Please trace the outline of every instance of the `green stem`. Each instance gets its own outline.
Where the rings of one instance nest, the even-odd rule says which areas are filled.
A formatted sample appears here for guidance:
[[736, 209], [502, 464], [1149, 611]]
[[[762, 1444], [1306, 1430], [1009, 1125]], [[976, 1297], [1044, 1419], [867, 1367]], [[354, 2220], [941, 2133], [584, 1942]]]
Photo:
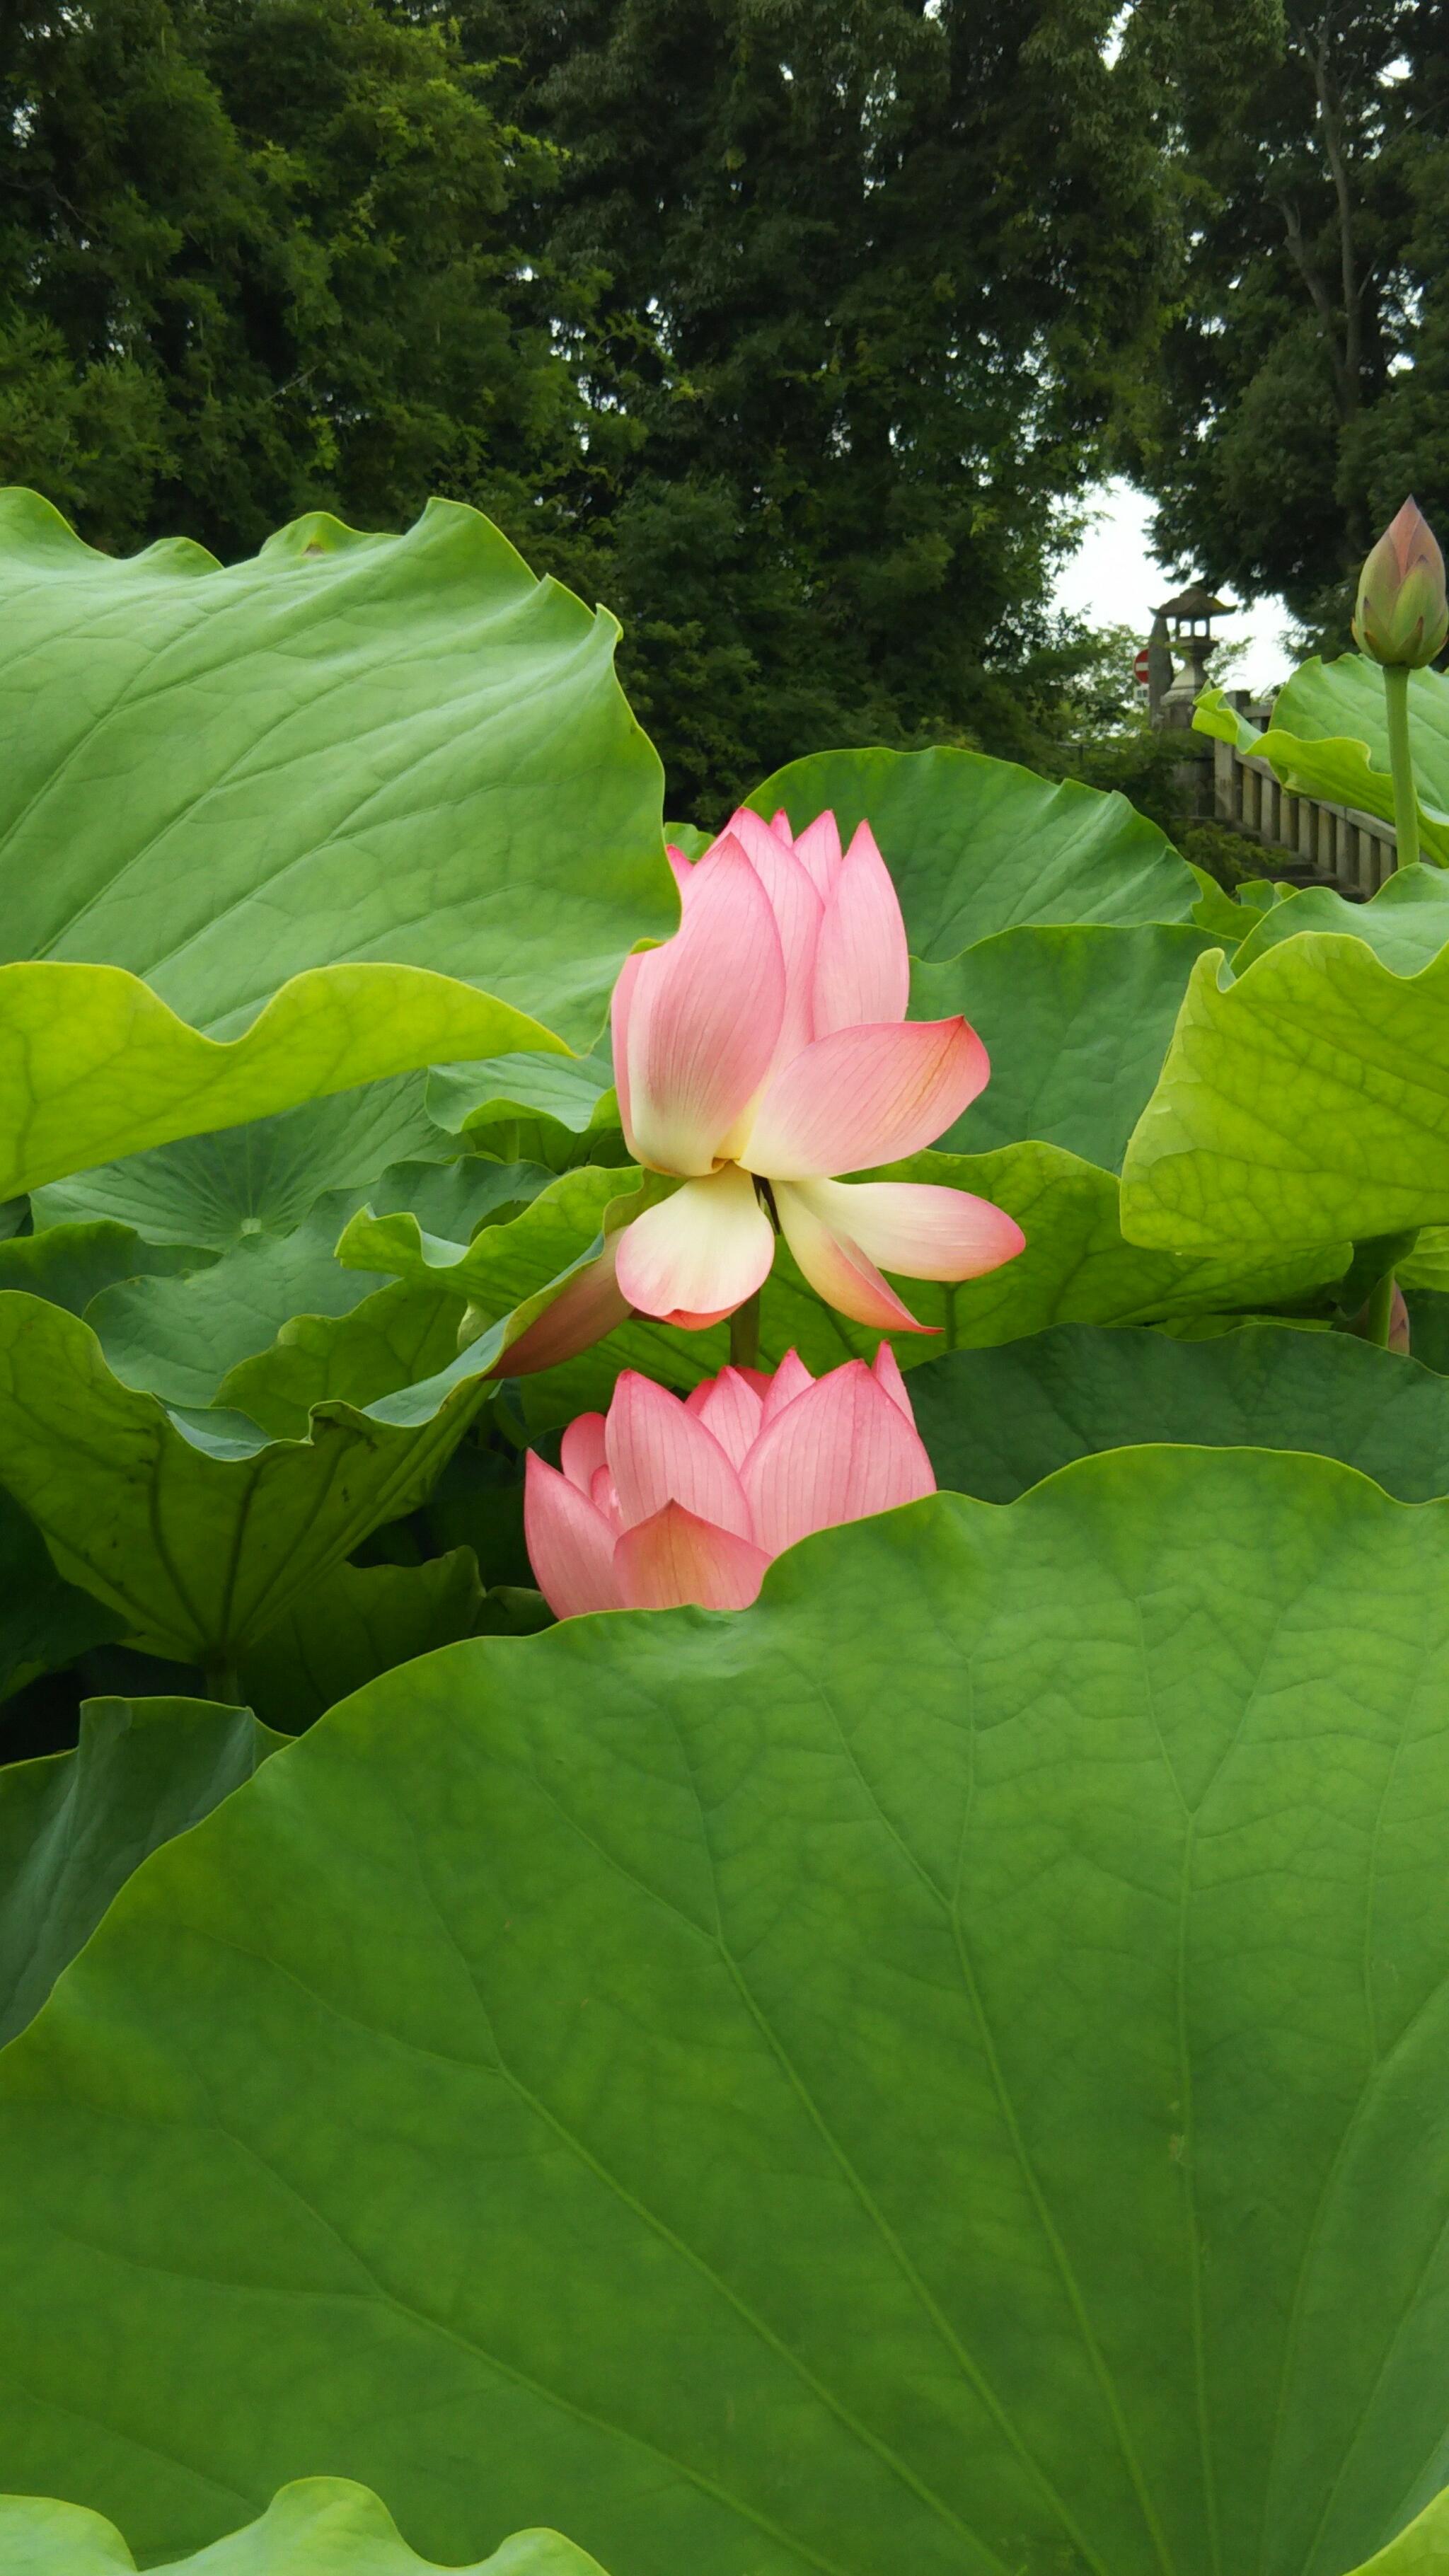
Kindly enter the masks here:
[[758, 1290], [730, 1316], [730, 1364], [737, 1368], [752, 1368], [758, 1365], [760, 1330], [761, 1296]]
[[1394, 1273], [1389, 1270], [1374, 1287], [1367, 1302], [1365, 1338], [1380, 1347], [1387, 1348], [1390, 1334], [1395, 1283]]
[[222, 1656], [205, 1664], [203, 1677], [205, 1697], [224, 1705], [236, 1707], [246, 1705], [236, 1664]]
[[1420, 856], [1418, 807], [1410, 735], [1408, 699], [1409, 670], [1406, 666], [1384, 665], [1383, 674], [1385, 690], [1397, 844], [1395, 864], [1398, 869], [1417, 862]]

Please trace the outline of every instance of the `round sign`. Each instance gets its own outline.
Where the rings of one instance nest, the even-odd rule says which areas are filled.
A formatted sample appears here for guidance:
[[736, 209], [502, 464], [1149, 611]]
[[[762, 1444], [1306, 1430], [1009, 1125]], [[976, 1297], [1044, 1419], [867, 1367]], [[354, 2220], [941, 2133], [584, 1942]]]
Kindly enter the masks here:
[[1150, 673], [1150, 659], [1148, 647], [1143, 646], [1136, 652], [1133, 668], [1134, 678], [1139, 685], [1145, 687], [1149, 685]]

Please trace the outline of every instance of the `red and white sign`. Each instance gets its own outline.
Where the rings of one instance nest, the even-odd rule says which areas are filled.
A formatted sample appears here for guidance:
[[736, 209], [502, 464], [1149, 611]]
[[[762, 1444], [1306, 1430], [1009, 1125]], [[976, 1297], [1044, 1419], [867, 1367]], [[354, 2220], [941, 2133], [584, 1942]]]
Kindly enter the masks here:
[[1149, 685], [1150, 675], [1150, 659], [1148, 647], [1144, 646], [1137, 651], [1133, 666], [1133, 675], [1139, 686], [1145, 688]]

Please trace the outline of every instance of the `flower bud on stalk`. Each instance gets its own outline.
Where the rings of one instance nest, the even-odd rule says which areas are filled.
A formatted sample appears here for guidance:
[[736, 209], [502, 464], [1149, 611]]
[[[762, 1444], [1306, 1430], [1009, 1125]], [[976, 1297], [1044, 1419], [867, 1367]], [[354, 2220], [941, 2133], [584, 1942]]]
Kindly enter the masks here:
[[1409, 673], [1431, 663], [1449, 637], [1449, 603], [1446, 599], [1445, 570], [1440, 548], [1416, 503], [1410, 497], [1366, 559], [1360, 577], [1353, 631], [1361, 650], [1383, 668], [1395, 825], [1395, 866], [1400, 869], [1416, 864], [1420, 855], [1419, 810], [1412, 752], [1409, 704]]
[[1446, 596], [1445, 566], [1438, 543], [1416, 502], [1410, 497], [1368, 555], [1359, 578], [1353, 633], [1361, 651], [1384, 667], [1423, 668], [1435, 659], [1449, 639], [1449, 600]]

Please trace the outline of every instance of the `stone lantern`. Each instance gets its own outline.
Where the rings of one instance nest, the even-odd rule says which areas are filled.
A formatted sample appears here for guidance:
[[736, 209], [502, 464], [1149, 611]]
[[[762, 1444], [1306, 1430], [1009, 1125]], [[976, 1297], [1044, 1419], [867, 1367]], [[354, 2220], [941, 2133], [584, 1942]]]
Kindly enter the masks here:
[[[1154, 624], [1148, 650], [1152, 722], [1164, 728], [1191, 729], [1194, 700], [1209, 681], [1207, 662], [1221, 640], [1212, 633], [1213, 617], [1237, 613], [1200, 585], [1189, 588], [1160, 605], [1154, 613]], [[1174, 658], [1179, 666], [1171, 677]]]

